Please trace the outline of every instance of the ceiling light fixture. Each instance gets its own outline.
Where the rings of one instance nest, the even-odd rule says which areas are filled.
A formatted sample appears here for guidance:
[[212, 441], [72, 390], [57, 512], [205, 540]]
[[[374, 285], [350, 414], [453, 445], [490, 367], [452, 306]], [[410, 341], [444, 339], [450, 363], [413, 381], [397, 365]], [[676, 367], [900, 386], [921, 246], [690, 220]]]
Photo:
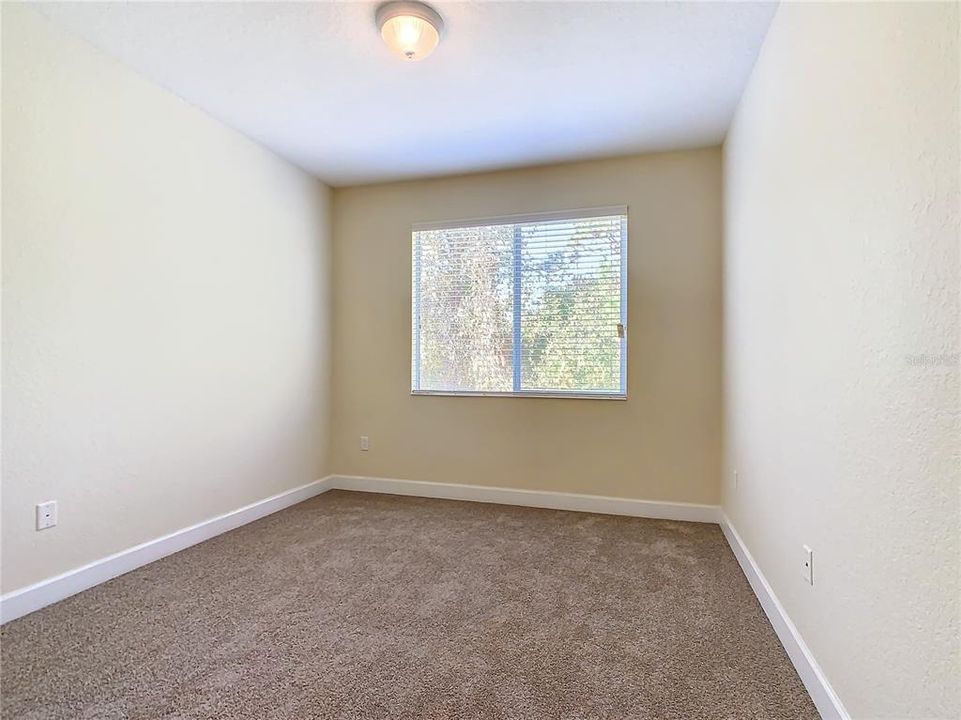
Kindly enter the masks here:
[[403, 0], [383, 3], [376, 10], [376, 23], [386, 44], [397, 54], [407, 60], [414, 61], [422, 59], [431, 53], [437, 45], [444, 25], [441, 16], [431, 7], [421, 2]]

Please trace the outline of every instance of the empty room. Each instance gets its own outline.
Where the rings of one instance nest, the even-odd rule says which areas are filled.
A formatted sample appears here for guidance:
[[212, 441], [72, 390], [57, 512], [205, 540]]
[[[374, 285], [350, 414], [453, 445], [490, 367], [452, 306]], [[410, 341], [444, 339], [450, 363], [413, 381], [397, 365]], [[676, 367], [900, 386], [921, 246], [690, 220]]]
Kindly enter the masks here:
[[369, 2], [1, 2], [2, 474], [0, 528], [0, 720], [102, 719], [959, 720], [961, 707], [961, 2]]

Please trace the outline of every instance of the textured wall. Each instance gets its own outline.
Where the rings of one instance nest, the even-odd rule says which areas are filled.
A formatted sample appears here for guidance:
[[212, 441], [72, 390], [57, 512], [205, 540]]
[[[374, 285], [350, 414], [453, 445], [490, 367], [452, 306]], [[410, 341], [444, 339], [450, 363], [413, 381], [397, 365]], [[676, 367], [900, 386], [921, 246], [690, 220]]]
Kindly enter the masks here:
[[[334, 190], [334, 386], [333, 467], [337, 473], [594, 494], [658, 500], [717, 503], [720, 459], [721, 249], [721, 156], [718, 148], [484, 174]], [[410, 396], [411, 223], [618, 204], [629, 204], [628, 401], [527, 398]], [[359, 451], [360, 435], [370, 436], [370, 452]]]
[[[803, 4], [781, 4], [726, 143], [726, 461], [723, 505], [851, 714], [858, 718], [958, 718], [959, 696], [959, 484], [961, 477], [959, 410], [959, 85], [958, 4]], [[815, 549], [813, 588], [802, 579], [802, 543]]]
[[[6, 592], [320, 477], [326, 473], [329, 311], [327, 248], [329, 191], [316, 181], [50, 24], [32, 9], [7, 3], [2, 6], [3, 160], [3, 382], [2, 587]], [[60, 501], [60, 525], [41, 532], [34, 531], [34, 503], [51, 499]]]

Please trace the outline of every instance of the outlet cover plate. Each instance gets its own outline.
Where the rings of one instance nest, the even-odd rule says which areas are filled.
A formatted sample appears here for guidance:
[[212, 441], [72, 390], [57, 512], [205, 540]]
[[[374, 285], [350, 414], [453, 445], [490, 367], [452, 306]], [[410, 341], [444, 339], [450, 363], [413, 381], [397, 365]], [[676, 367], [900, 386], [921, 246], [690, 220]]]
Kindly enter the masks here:
[[57, 501], [48, 501], [36, 505], [36, 530], [41, 530], [53, 527], [57, 524]]

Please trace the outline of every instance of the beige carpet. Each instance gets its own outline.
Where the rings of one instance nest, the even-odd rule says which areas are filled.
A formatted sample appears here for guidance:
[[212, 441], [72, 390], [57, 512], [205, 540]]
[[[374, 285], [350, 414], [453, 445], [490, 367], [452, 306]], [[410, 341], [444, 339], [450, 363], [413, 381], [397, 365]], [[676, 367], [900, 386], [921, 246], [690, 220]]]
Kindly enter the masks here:
[[793, 718], [818, 717], [717, 526], [334, 491], [199, 545], [2, 627], [2, 718], [365, 718]]

